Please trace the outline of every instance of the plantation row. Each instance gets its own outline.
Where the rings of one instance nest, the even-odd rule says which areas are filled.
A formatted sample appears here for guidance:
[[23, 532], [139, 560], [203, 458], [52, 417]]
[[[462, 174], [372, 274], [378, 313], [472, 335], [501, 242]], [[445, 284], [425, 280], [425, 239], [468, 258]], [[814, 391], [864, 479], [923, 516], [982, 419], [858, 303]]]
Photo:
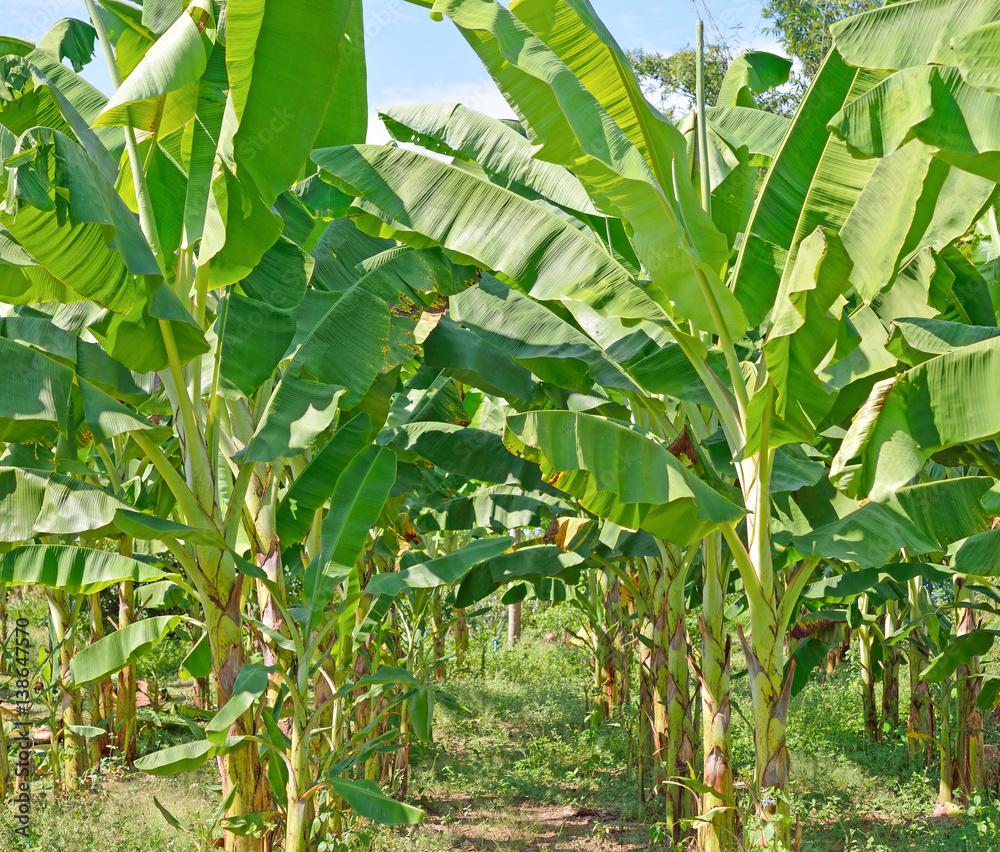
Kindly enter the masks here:
[[[368, 146], [361, 0], [87, 1], [91, 22], [59, 21], [38, 44], [0, 38], [0, 299], [4, 304], [0, 342], [0, 600], [18, 586], [42, 588], [49, 606], [51, 653], [30, 676], [51, 686], [49, 768], [59, 789], [72, 793], [111, 746], [136, 769], [163, 776], [218, 762], [228, 850], [304, 850], [336, 841], [358, 817], [400, 826], [424, 816], [406, 801], [410, 743], [432, 737], [434, 705], [455, 700], [440, 689], [449, 630], [460, 665], [478, 603], [496, 593], [515, 610], [524, 599], [572, 601], [587, 613], [602, 714], [638, 692], [647, 791], [662, 797], [666, 841], [695, 835], [701, 851], [792, 844], [786, 723], [790, 698], [849, 636], [861, 651], [867, 736], [907, 727], [913, 761], [940, 763], [940, 802], [960, 805], [991, 781], [982, 715], [1000, 700], [1000, 679], [981, 668], [994, 640], [1000, 543], [1000, 351], [996, 180], [1000, 175], [1000, 0], [905, 0], [836, 23], [831, 48], [792, 119], [758, 109], [757, 98], [788, 80], [790, 60], [746, 52], [730, 65], [716, 100], [674, 125], [648, 103], [624, 53], [585, 0], [434, 0], [430, 15], [457, 25], [519, 117], [503, 122], [453, 103], [390, 108], [380, 116], [398, 145]], [[184, 743], [137, 755], [135, 664], [169, 635], [190, 641], [180, 672], [195, 685]], [[748, 665], [756, 761], [752, 818], [736, 819], [730, 737], [731, 652], [737, 642]], [[116, 90], [109, 100], [76, 74], [88, 61], [106, 61]], [[910, 707], [898, 706], [902, 657], [909, 661]], [[0, 762], [1, 793], [23, 780]], [[626, 679], [636, 653], [640, 682]]]

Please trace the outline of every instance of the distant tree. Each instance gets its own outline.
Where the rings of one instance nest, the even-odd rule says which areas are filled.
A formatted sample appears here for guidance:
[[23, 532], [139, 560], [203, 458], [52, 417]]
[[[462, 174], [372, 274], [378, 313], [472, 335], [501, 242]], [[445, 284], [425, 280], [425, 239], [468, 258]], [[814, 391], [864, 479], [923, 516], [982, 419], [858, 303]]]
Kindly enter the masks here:
[[[688, 47], [667, 56], [657, 52], [648, 53], [640, 49], [628, 52], [629, 58], [636, 73], [649, 93], [660, 93], [662, 106], [669, 108], [671, 112], [683, 114], [693, 109], [696, 97], [696, 72], [695, 49]], [[727, 68], [732, 60], [732, 54], [726, 45], [711, 44], [706, 46], [706, 101], [714, 105]]]
[[[788, 56], [798, 63], [788, 84], [757, 97], [761, 108], [780, 114], [792, 114], [831, 44], [830, 25], [838, 20], [881, 6], [880, 0], [764, 0], [762, 15], [774, 24], [763, 29], [765, 33], [776, 37]], [[676, 119], [694, 108], [696, 93], [696, 73], [695, 50], [689, 46], [670, 54], [634, 49], [627, 54], [647, 93], [659, 95], [662, 109]], [[725, 72], [735, 55], [727, 44], [706, 44], [706, 101], [711, 104], [715, 102]]]
[[814, 75], [823, 57], [832, 44], [830, 26], [837, 21], [882, 6], [881, 0], [765, 0], [762, 7], [762, 16], [773, 22], [773, 26], [765, 27], [764, 32], [777, 38], [788, 55], [801, 63], [800, 76], [806, 86]]

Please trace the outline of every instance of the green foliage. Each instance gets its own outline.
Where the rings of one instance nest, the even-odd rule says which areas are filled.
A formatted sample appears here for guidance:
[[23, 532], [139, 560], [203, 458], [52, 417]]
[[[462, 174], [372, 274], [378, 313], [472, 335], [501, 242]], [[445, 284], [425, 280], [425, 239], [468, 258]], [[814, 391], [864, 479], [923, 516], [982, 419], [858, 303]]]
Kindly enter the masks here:
[[830, 48], [832, 41], [830, 26], [839, 20], [882, 6], [880, 0], [815, 0], [811, 2], [797, 2], [793, 0], [765, 0], [761, 8], [762, 16], [772, 23], [763, 30], [766, 34], [775, 36], [789, 55], [800, 62], [802, 66], [803, 81], [806, 85], [814, 76], [821, 61]]
[[[696, 65], [694, 48], [688, 47], [666, 56], [660, 53], [636, 49], [628, 52], [628, 58], [635, 73], [648, 88], [651, 94], [659, 93], [662, 106], [669, 109], [674, 119], [678, 119], [694, 108], [696, 96]], [[705, 97], [707, 103], [716, 103], [725, 73], [733, 57], [729, 49], [722, 45], [709, 44], [705, 52]], [[680, 104], [670, 102], [679, 100]]]

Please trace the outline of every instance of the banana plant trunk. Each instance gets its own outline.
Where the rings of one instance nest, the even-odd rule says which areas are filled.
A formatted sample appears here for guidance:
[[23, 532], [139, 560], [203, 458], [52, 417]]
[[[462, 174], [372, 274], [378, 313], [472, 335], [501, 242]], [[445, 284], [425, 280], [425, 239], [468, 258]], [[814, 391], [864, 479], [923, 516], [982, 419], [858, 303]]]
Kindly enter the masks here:
[[949, 678], [940, 683], [940, 711], [939, 715], [940, 723], [938, 742], [940, 751], [938, 803], [943, 804], [951, 803], [953, 799], [955, 786], [954, 780], [957, 773], [957, 763], [953, 746], [951, 727], [951, 695], [954, 684], [953, 678]]
[[[955, 674], [956, 696], [955, 767], [957, 775], [957, 784], [967, 801], [973, 791], [984, 787], [984, 747], [983, 714], [977, 702], [983, 685], [983, 670], [979, 657], [973, 657], [969, 662], [959, 665]], [[963, 608], [957, 631], [958, 636], [966, 635], [979, 627], [974, 608], [967, 606]], [[957, 574], [955, 581], [955, 603], [974, 604], [974, 594], [968, 587], [966, 577]]]
[[440, 588], [432, 591], [429, 606], [429, 619], [433, 635], [432, 646], [434, 676], [436, 681], [441, 682], [447, 680], [447, 668], [445, 660], [448, 625], [444, 618]]
[[458, 671], [462, 670], [468, 655], [469, 647], [469, 630], [464, 608], [459, 608], [455, 610], [455, 634], [454, 638], [455, 654], [455, 666]]
[[[137, 756], [136, 668], [133, 662], [119, 671], [116, 717], [118, 735], [117, 740], [119, 754], [129, 767], [133, 767]], [[123, 581], [118, 588], [118, 626], [119, 630], [133, 623], [135, 619], [134, 583], [130, 581]], [[124, 556], [133, 556], [132, 538], [122, 537], [119, 543], [119, 553]]]
[[731, 765], [731, 717], [730, 684], [731, 637], [724, 632], [725, 593], [728, 573], [723, 568], [718, 534], [713, 534], [703, 541], [703, 611], [698, 620], [702, 643], [700, 672], [702, 704], [703, 782], [712, 791], [702, 795], [701, 814], [710, 816], [698, 825], [698, 852], [731, 852], [735, 847], [735, 812], [733, 808], [733, 777]]
[[[864, 621], [857, 629], [861, 675], [863, 726], [865, 736], [874, 742], [880, 742], [880, 729], [876, 693], [876, 679], [873, 653], [875, 639], [871, 627]], [[859, 605], [862, 616], [867, 615], [868, 608], [867, 596], [862, 595]]]
[[[934, 705], [930, 684], [920, 676], [929, 664], [930, 654], [921, 634], [915, 631], [911, 635], [907, 653], [910, 694], [907, 722], [907, 751], [909, 761], [927, 766], [933, 763], [936, 750], [934, 740], [936, 731]], [[923, 599], [922, 582], [919, 577], [908, 581], [909, 618], [915, 621], [921, 618], [923, 611]]]
[[[92, 722], [95, 726], [110, 730], [114, 729], [114, 712], [113, 689], [110, 677], [105, 677], [94, 684], [94, 700]], [[100, 592], [89, 595], [90, 611], [90, 639], [91, 645], [105, 636], [103, 625]], [[110, 739], [106, 733], [94, 738], [91, 742], [91, 762], [94, 766], [107, 753]]]
[[193, 679], [192, 688], [193, 686], [193, 703], [195, 708], [200, 709], [208, 709], [210, 705], [209, 682], [208, 677], [199, 677]]
[[[75, 648], [75, 641], [71, 634], [74, 605], [65, 593], [54, 590], [46, 590], [55, 642], [59, 644], [59, 669], [61, 740], [60, 758], [62, 762], [61, 773], [61, 788], [63, 792], [77, 792], [80, 788], [82, 778], [85, 772], [86, 754], [82, 736], [71, 729], [81, 724], [81, 696], [79, 690], [73, 687], [70, 664]], [[52, 743], [56, 740], [57, 732], [52, 731]]]
[[650, 716], [652, 724], [653, 758], [658, 768], [656, 781], [665, 797], [665, 824], [668, 835], [678, 842], [683, 838], [682, 821], [695, 815], [695, 803], [689, 791], [673, 780], [689, 776], [688, 766], [694, 761], [693, 727], [688, 679], [687, 645], [684, 588], [691, 559], [683, 557], [679, 549], [660, 541], [660, 557], [647, 557], [647, 575], [651, 645], [650, 672], [652, 687]]
[[[775, 843], [791, 847], [791, 819], [785, 794], [789, 778], [789, 756], [786, 740], [787, 717], [795, 666], [794, 657], [785, 676], [784, 665], [785, 640], [793, 613], [791, 609], [816, 564], [815, 559], [801, 563], [788, 579], [781, 597], [773, 563], [770, 526], [770, 470], [774, 456], [773, 450], [759, 453], [739, 465], [740, 483], [745, 505], [751, 510], [746, 518], [748, 547], [744, 545], [731, 526], [722, 528], [744, 582], [749, 606], [751, 636], [749, 641], [740, 626], [738, 631], [750, 678], [755, 756], [754, 785], [759, 794], [759, 817], [770, 826]], [[765, 413], [761, 427], [761, 447], [769, 446], [769, 414]]]
[[840, 637], [826, 655], [824, 663], [824, 675], [829, 676], [834, 674], [850, 647], [850, 628], [846, 624], [838, 626], [837, 636]]
[[614, 713], [624, 700], [625, 673], [624, 668], [624, 625], [622, 615], [620, 587], [618, 577], [608, 569], [601, 569], [598, 575], [601, 602], [603, 609], [603, 623], [599, 626], [596, 661], [599, 672], [600, 704], [602, 718], [608, 718]]
[[[507, 605], [508, 647], [512, 647], [520, 641], [521, 633], [521, 620], [522, 610], [521, 601]], [[519, 528], [512, 531], [513, 545], [515, 549], [521, 544], [522, 538], [522, 532]]]
[[[232, 696], [236, 679], [246, 660], [242, 637], [241, 615], [243, 594], [242, 587], [243, 575], [238, 575], [229, 557], [217, 549], [199, 546], [196, 550], [200, 568], [198, 580], [211, 576], [216, 581], [211, 589], [204, 588], [200, 581], [198, 591], [205, 612], [212, 657], [212, 665], [218, 709], [222, 709]], [[263, 811], [267, 800], [267, 786], [256, 745], [247, 745], [217, 759], [220, 768], [224, 798], [235, 787], [234, 796], [227, 817]], [[262, 847], [262, 839], [225, 832], [225, 852], [258, 852]], [[230, 737], [255, 734], [252, 708], [235, 721], [228, 731]]]
[[522, 606], [521, 602], [517, 602], [508, 605], [507, 609], [508, 617], [508, 646], [512, 647], [520, 641], [521, 633], [521, 618]]
[[910, 694], [907, 728], [908, 737], [907, 742], [908, 759], [912, 762], [921, 763], [926, 766], [933, 762], [935, 750], [934, 741], [936, 727], [933, 698], [930, 686], [919, 674], [928, 666], [930, 658], [926, 649], [916, 641], [912, 641], [908, 653], [908, 659]]
[[[638, 706], [639, 716], [637, 728], [637, 754], [638, 776], [640, 800], [645, 803], [647, 774], [654, 764], [655, 752], [654, 720], [654, 684], [652, 632], [653, 621], [649, 618], [645, 601], [636, 600], [637, 610], [641, 619], [639, 626], [640, 640], [638, 648], [639, 690]], [[636, 576], [640, 578], [644, 577], [644, 572], [640, 570]]]
[[[5, 648], [8, 632], [8, 609], [7, 605], [8, 595], [8, 589], [4, 583], [0, 583], [0, 647]], [[7, 670], [6, 653], [0, 653], [0, 675], [6, 674]]]
[[[4, 728], [4, 724], [0, 722], [0, 807], [4, 804], [9, 789], [12, 793], [17, 793], [17, 789], [12, 786], [12, 780], [8, 755], [8, 745]], [[15, 734], [19, 730], [15, 728]]]
[[290, 751], [290, 761], [287, 788], [287, 811], [284, 846], [285, 852], [307, 852], [309, 845], [309, 827], [311, 820], [306, 795], [311, 781], [308, 775], [309, 763], [309, 745], [310, 735], [304, 717], [304, 711], [297, 708], [294, 713], [292, 723]]
[[901, 626], [899, 605], [896, 601], [888, 601], [885, 606], [884, 640], [882, 646], [882, 723], [893, 738], [897, 736], [900, 722], [899, 703], [899, 672], [902, 653], [899, 645], [890, 641]]

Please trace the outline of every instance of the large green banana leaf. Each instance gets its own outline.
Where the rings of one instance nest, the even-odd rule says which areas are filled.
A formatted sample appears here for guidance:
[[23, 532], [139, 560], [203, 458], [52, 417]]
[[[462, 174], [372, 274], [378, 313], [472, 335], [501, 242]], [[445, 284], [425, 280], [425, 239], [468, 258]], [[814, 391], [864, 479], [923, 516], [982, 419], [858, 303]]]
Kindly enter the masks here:
[[83, 297], [68, 288], [39, 264], [19, 245], [12, 239], [8, 231], [0, 226], [0, 298], [7, 305], [42, 304], [48, 302], [72, 303], [78, 301], [83, 301]]
[[159, 274], [159, 267], [141, 232], [137, 218], [127, 208], [110, 183], [76, 143], [58, 131], [40, 128], [26, 132], [18, 139], [4, 179], [0, 181], [6, 197], [6, 211], [0, 214], [0, 223], [50, 274], [78, 293], [115, 312], [126, 314], [146, 297], [146, 287], [133, 276]]
[[498, 396], [529, 401], [534, 401], [539, 393], [538, 383], [529, 371], [503, 351], [492, 346], [475, 333], [464, 328], [445, 315], [423, 343], [423, 359], [427, 366], [445, 369], [448, 374], [465, 383]]
[[929, 359], [898, 376], [878, 382], [852, 423], [832, 463], [831, 476], [837, 487], [852, 496], [865, 496], [878, 500], [884, 499], [915, 476], [932, 453], [947, 447], [983, 440], [1000, 433], [1000, 407], [992, 394], [982, 392], [1000, 382], [1000, 338], [988, 338]]
[[835, 48], [849, 64], [861, 67], [895, 70], [930, 64], [950, 64], [954, 56], [951, 41], [970, 30], [1000, 19], [1000, 4], [995, 0], [909, 0], [896, 3], [845, 19], [832, 25]]
[[830, 126], [859, 156], [880, 157], [890, 154], [912, 138], [941, 150], [943, 160], [995, 181], [1000, 174], [1000, 132], [996, 129], [1000, 113], [1000, 96], [967, 85], [958, 68], [946, 66], [920, 66], [902, 70], [890, 76], [858, 100], [847, 105], [831, 119]]
[[869, 502], [841, 518], [793, 539], [794, 546], [800, 553], [832, 558], [866, 567], [882, 566], [904, 547], [910, 553], [941, 552], [952, 543], [989, 528], [989, 517], [979, 501], [995, 481], [986, 477], [966, 477], [899, 488], [886, 503]]
[[214, 45], [216, 33], [212, 16], [212, 4], [203, 1], [191, 4], [186, 13], [179, 16], [148, 50], [111, 98], [96, 120], [97, 125], [128, 125], [148, 131], [155, 129], [165, 137], [186, 124], [196, 113], [200, 79], [205, 70]]
[[125, 626], [91, 644], [79, 649], [69, 663], [74, 685], [79, 686], [104, 678], [130, 664], [158, 645], [180, 623], [180, 615], [169, 615], [143, 619]]
[[578, 580], [583, 557], [573, 552], [567, 552], [554, 545], [536, 545], [521, 548], [495, 557], [480, 564], [467, 573], [456, 592], [455, 607], [467, 607], [487, 596], [500, 587], [514, 580], [539, 583], [546, 578], [560, 578], [573, 585]]
[[183, 242], [186, 247], [205, 236], [206, 224], [211, 216], [210, 229], [214, 223], [216, 231], [202, 246], [199, 258], [206, 260], [216, 253], [224, 240], [222, 215], [217, 206], [210, 212], [209, 200], [212, 193], [212, 182], [226, 102], [225, 47], [217, 42], [206, 62], [206, 68], [199, 81], [195, 113], [196, 119], [192, 127], [185, 198], [182, 212], [183, 228]]
[[247, 461], [269, 461], [279, 457], [297, 455], [331, 424], [342, 398], [348, 408], [362, 398], [378, 374], [384, 359], [383, 347], [389, 336], [390, 318], [386, 303], [359, 284], [350, 290], [329, 309], [303, 343], [289, 364], [269, 401], [253, 438], [240, 459]]
[[882, 79], [883, 73], [850, 68], [832, 51], [821, 66], [785, 137], [758, 195], [733, 273], [733, 285], [752, 325], [758, 324], [766, 317], [783, 282], [791, 275], [800, 242], [819, 226], [837, 230], [842, 226], [875, 167], [875, 162], [851, 158], [845, 143], [829, 134], [827, 123], [844, 104], [866, 92]]
[[915, 317], [893, 321], [887, 348], [902, 361], [912, 366], [920, 364], [935, 356], [944, 355], [957, 348], [1000, 336], [1000, 329], [995, 327], [970, 325], [936, 319]]
[[452, 585], [460, 581], [475, 565], [501, 555], [511, 547], [513, 540], [508, 536], [476, 540], [455, 552], [419, 563], [398, 571], [380, 574], [373, 577], [363, 589], [366, 594], [395, 596], [406, 589], [426, 589]]
[[389, 797], [379, 789], [377, 785], [366, 779], [356, 780], [334, 777], [330, 782], [337, 794], [358, 814], [372, 821], [386, 825], [411, 825], [421, 822], [425, 816], [424, 812], [413, 806]]
[[0, 467], [0, 492], [8, 496], [0, 502], [0, 542], [22, 542], [41, 534], [62, 535], [93, 533], [113, 527], [117, 510], [132, 508], [113, 497], [101, 488], [56, 472], [47, 472], [11, 467]]
[[[742, 53], [733, 60], [727, 69], [719, 90], [717, 105], [735, 105], [752, 106], [752, 94], [762, 94], [787, 82], [792, 66], [792, 60], [768, 52], [751, 50]], [[750, 95], [751, 105], [744, 102], [747, 95]]]
[[24, 545], [0, 556], [0, 583], [10, 586], [37, 585], [73, 594], [93, 594], [122, 581], [147, 582], [162, 579], [163, 571], [149, 564], [111, 552], [67, 545]]
[[732, 335], [740, 335], [746, 326], [740, 306], [718, 278], [728, 258], [728, 244], [698, 202], [688, 175], [685, 141], [676, 129], [646, 101], [625, 56], [586, 2], [535, 2], [516, 4], [513, 15], [500, 5], [479, 0], [442, 0], [433, 6], [454, 20], [525, 124], [531, 141], [542, 145], [538, 158], [565, 165], [581, 180], [600, 210], [624, 217], [633, 229], [635, 250], [653, 281], [649, 291], [662, 308], [672, 312], [672, 303], [704, 329], [714, 328], [715, 322], [706, 292]]
[[751, 165], [763, 165], [773, 160], [791, 123], [789, 118], [746, 106], [717, 106], [706, 109], [706, 116], [712, 131], [724, 140], [734, 149], [745, 146], [752, 157]]
[[311, 252], [315, 262], [311, 285], [317, 289], [329, 291], [345, 291], [358, 282], [360, 275], [357, 266], [366, 259], [394, 247], [394, 241], [370, 236], [357, 228], [351, 218], [331, 221], [317, 241]]
[[984, 576], [995, 576], [1000, 573], [1000, 529], [991, 529], [972, 535], [957, 548], [952, 561], [952, 567], [954, 572]]
[[[277, 457], [297, 455], [330, 425], [339, 408], [351, 409], [363, 399], [377, 377], [406, 362], [416, 354], [418, 324], [424, 309], [441, 307], [435, 301], [437, 282], [447, 291], [460, 285], [466, 270], [447, 261], [435, 251], [424, 252], [398, 248], [369, 258], [360, 264], [361, 278], [338, 299], [331, 295], [332, 304], [321, 314], [299, 311], [296, 316], [297, 329], [289, 344], [291, 359], [267, 406], [253, 439], [240, 459], [269, 461]], [[241, 356], [252, 361], [253, 351], [244, 351]]]
[[994, 94], [1000, 94], [1000, 65], [997, 48], [1000, 43], [1000, 21], [994, 21], [983, 26], [968, 30], [953, 40], [956, 61], [965, 81], [975, 87]]
[[466, 496], [455, 497], [434, 508], [428, 508], [416, 518], [416, 527], [421, 530], [465, 530], [488, 529], [497, 531], [543, 526], [548, 517], [558, 512], [558, 507], [553, 505], [552, 498], [543, 498], [508, 486], [494, 486]]
[[512, 450], [541, 463], [543, 476], [550, 484], [574, 496], [588, 510], [617, 524], [634, 529], [641, 528], [667, 540], [682, 544], [695, 540], [718, 523], [737, 520], [743, 511], [698, 479], [662, 444], [625, 425], [592, 415], [565, 411], [541, 411], [508, 416], [505, 440]]
[[500, 484], [519, 484], [526, 490], [537, 488], [542, 480], [538, 466], [509, 452], [498, 434], [480, 429], [443, 423], [429, 422], [404, 425], [394, 430], [383, 432], [377, 441], [398, 451], [404, 461], [422, 457], [443, 470], [471, 479]]
[[478, 286], [469, 288], [449, 300], [450, 316], [493, 347], [501, 350], [541, 379], [571, 390], [587, 391], [593, 383], [608, 387], [637, 391], [638, 387], [628, 374], [592, 340], [542, 305], [508, 287], [488, 274], [484, 274]]
[[243, 293], [233, 292], [228, 296], [223, 320], [220, 324], [222, 356], [220, 366], [220, 378], [223, 391], [231, 389], [250, 397], [271, 375], [290, 347], [296, 332], [296, 310], [305, 293], [309, 277], [314, 267], [314, 260], [298, 246], [282, 237], [262, 256], [261, 261], [240, 284]]
[[532, 145], [524, 136], [502, 122], [459, 104], [436, 103], [432, 104], [392, 107], [378, 113], [394, 139], [404, 142], [415, 142], [425, 148], [478, 163], [495, 182], [509, 187], [515, 184], [545, 200], [570, 210], [586, 213], [597, 213], [596, 209], [577, 179], [563, 167], [534, 158]]
[[[500, 273], [537, 299], [569, 299], [586, 302], [606, 314], [643, 318], [663, 314], [637, 285], [627, 270], [615, 261], [601, 246], [552, 213], [509, 190], [478, 179], [464, 171], [413, 151], [373, 146], [350, 146], [314, 151], [313, 160], [344, 190], [363, 197], [391, 224], [395, 222]], [[504, 240], [492, 237], [502, 232]]]
[[73, 373], [70, 368], [27, 346], [21, 345], [0, 337], [0, 379], [7, 390], [0, 401], [0, 440], [26, 443], [43, 437], [54, 424], [64, 435], [70, 430], [69, 411]]
[[[53, 54], [45, 50], [35, 49], [24, 54], [24, 60], [30, 68], [36, 89], [40, 85], [44, 86], [50, 93], [55, 105], [82, 145], [91, 155], [110, 179], [114, 180], [114, 161], [124, 148], [124, 138], [118, 129], [99, 127], [89, 130], [108, 100], [105, 95], [56, 58]], [[36, 125], [56, 127], [48, 121], [35, 121]], [[5, 109], [0, 109], [0, 126], [7, 123], [2, 117]], [[94, 147], [89, 140], [96, 137], [100, 147]], [[16, 97], [3, 106], [8, 107], [16, 105]], [[22, 127], [20, 133], [29, 128]]]
[[[832, 603], [848, 601], [864, 593], [869, 593], [886, 585], [888, 581], [905, 584], [910, 578], [921, 577], [937, 582], [951, 582], [953, 573], [941, 567], [925, 563], [900, 562], [887, 564], [879, 568], [865, 568], [853, 570], [811, 583], [802, 592], [803, 598], [820, 602]], [[868, 600], [872, 600], [876, 595], [870, 595]]]
[[140, 757], [136, 762], [136, 767], [142, 771], [152, 775], [165, 776], [194, 770], [203, 765], [211, 758], [227, 754], [246, 746], [245, 736], [228, 737], [222, 745], [215, 744], [206, 739], [189, 742], [165, 748]]
[[127, 314], [117, 314], [91, 302], [74, 300], [74, 304], [63, 305], [56, 310], [52, 318], [53, 324], [79, 335], [89, 331], [112, 358], [132, 370], [142, 373], [165, 369], [169, 362], [166, 345], [159, 323], [161, 319], [169, 325], [181, 364], [185, 364], [197, 355], [209, 352], [210, 346], [203, 331], [166, 282], [146, 276], [144, 296]]
[[463, 400], [463, 393], [458, 383], [439, 369], [424, 367], [419, 369], [410, 380], [406, 382], [394, 398], [384, 426], [390, 429], [409, 423], [424, 422], [435, 422], [450, 423], [462, 426], [468, 425], [471, 421]]
[[363, 550], [369, 531], [378, 519], [395, 479], [396, 461], [394, 454], [386, 448], [369, 447], [358, 454], [347, 464], [337, 481], [331, 497], [330, 509], [322, 523], [322, 554], [318, 559], [322, 566], [353, 566]]
[[240, 670], [234, 682], [230, 698], [218, 713], [213, 717], [205, 728], [206, 738], [217, 745], [223, 744], [232, 725], [248, 710], [252, 707], [255, 701], [268, 686], [269, 668], [259, 664], [245, 663]]
[[[360, 44], [344, 50], [344, 34], [351, 25], [354, 38], [359, 41], [363, 30], [360, 0], [333, 0], [318, 5], [310, 0], [250, 0], [227, 7], [226, 28], [226, 60], [232, 106], [240, 125], [233, 140], [234, 156], [241, 174], [245, 170], [268, 206], [297, 179], [314, 146], [360, 141], [365, 135], [367, 112], [364, 82], [364, 52]], [[326, 118], [332, 102], [335, 112]]]
[[834, 395], [816, 373], [827, 362], [831, 349], [836, 349], [843, 325], [843, 293], [853, 264], [836, 232], [818, 229], [801, 243], [790, 276], [784, 280], [776, 296], [771, 325], [763, 349], [769, 376], [776, 389], [775, 412], [787, 429], [794, 431], [803, 442], [813, 440], [817, 426], [833, 405]]
[[[3, 96], [0, 106], [0, 124], [16, 136], [36, 126], [48, 127], [75, 138], [88, 154], [108, 180], [115, 181], [117, 174], [115, 159], [108, 150], [111, 143], [106, 134], [93, 130], [77, 109], [74, 102], [80, 102], [79, 98], [70, 99], [45, 71], [53, 72], [51, 56], [35, 51], [24, 59], [5, 55], [0, 60], [4, 81], [0, 86]], [[78, 85], [86, 85], [63, 65], [56, 64], [62, 85], [69, 86], [71, 94]], [[104, 101], [102, 95], [95, 105]]]
[[908, 518], [937, 544], [936, 550], [943, 550], [950, 544], [989, 529], [991, 517], [980, 501], [997, 481], [987, 476], [966, 476], [917, 484], [898, 489], [888, 500], [887, 505]]
[[363, 412], [339, 428], [331, 439], [313, 458], [303, 471], [297, 476], [279, 504], [276, 517], [276, 526], [279, 539], [286, 542], [300, 541], [304, 537], [314, 520], [315, 512], [322, 507], [332, 494], [338, 480], [350, 460], [360, 452], [370, 441], [371, 419]]

